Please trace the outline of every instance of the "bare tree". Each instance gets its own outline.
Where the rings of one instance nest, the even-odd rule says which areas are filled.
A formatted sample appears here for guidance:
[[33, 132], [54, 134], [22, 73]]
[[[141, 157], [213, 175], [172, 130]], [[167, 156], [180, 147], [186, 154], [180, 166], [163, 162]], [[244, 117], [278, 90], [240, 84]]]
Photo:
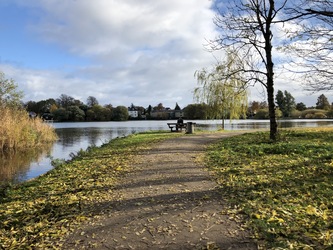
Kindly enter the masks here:
[[305, 85], [305, 89], [312, 91], [333, 90], [333, 84], [332, 80], [333, 74], [333, 2], [326, 0], [304, 0], [296, 2], [294, 7], [288, 9], [287, 13], [294, 21], [294, 26], [299, 27], [294, 30], [288, 30], [290, 39], [287, 44], [284, 45], [283, 49], [289, 53], [295, 55], [294, 59], [289, 70], [298, 74], [301, 78]]
[[266, 90], [269, 109], [270, 127], [270, 138], [275, 141], [277, 137], [277, 125], [275, 109], [274, 94], [274, 74], [273, 51], [273, 32], [276, 25], [285, 22], [280, 19], [278, 15], [283, 12], [286, 7], [288, 0], [282, 0], [278, 1], [272, 0], [250, 0], [246, 1], [238, 0], [231, 0], [226, 3], [223, 1], [222, 5], [218, 6], [219, 12], [215, 19], [215, 24], [221, 31], [221, 36], [211, 42], [211, 48], [214, 50], [225, 50], [231, 48], [235, 49], [242, 59], [244, 63], [244, 67], [234, 72], [229, 72], [229, 74], [237, 73], [241, 72], [246, 79], [247, 85], [254, 85], [256, 82], [262, 84]]
[[99, 103], [96, 97], [90, 96], [87, 98], [87, 106], [91, 108], [92, 107], [99, 104]]

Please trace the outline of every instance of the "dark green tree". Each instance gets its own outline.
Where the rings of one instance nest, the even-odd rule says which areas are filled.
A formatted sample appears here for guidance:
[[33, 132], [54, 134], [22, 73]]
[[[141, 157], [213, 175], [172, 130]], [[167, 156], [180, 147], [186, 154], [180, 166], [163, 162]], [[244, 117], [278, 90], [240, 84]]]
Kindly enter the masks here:
[[176, 105], [174, 109], [174, 110], [178, 110], [178, 111], [182, 109], [180, 107], [177, 102]]
[[66, 109], [71, 106], [76, 106], [76, 103], [74, 98], [65, 94], [61, 94], [59, 98], [56, 100], [58, 107], [62, 107], [62, 108]]
[[61, 108], [59, 108], [52, 113], [54, 117], [54, 119], [55, 121], [64, 122], [69, 120], [69, 111], [65, 110], [67, 109]]
[[85, 117], [85, 114], [83, 110], [82, 110], [77, 106], [69, 106], [67, 110], [68, 112], [68, 120], [73, 121], [84, 121]]
[[328, 110], [332, 107], [331, 106], [327, 98], [324, 94], [322, 94], [318, 97], [317, 101], [316, 106], [317, 109], [321, 109]]
[[276, 95], [276, 102], [278, 107], [282, 113], [283, 117], [290, 117], [290, 116], [292, 112], [295, 108], [296, 106], [294, 97], [287, 91], [281, 92], [283, 91], [279, 90], [278, 91]]
[[186, 118], [187, 119], [201, 119], [203, 120], [211, 118], [210, 116], [209, 118], [209, 108], [207, 104], [201, 103], [203, 104], [190, 104], [184, 108], [184, 115]]
[[117, 121], [124, 121], [128, 120], [129, 116], [129, 115], [127, 107], [123, 106], [117, 106], [117, 107], [113, 109], [112, 114], [112, 120]]
[[303, 111], [307, 109], [306, 105], [302, 102], [296, 104], [296, 109], [299, 111]]

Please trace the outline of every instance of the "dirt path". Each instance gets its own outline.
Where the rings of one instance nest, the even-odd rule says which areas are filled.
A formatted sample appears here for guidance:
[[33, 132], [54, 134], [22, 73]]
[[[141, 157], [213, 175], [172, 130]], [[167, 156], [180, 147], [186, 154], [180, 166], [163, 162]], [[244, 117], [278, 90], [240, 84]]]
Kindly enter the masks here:
[[141, 156], [141, 163], [135, 167], [136, 170], [125, 176], [122, 182], [116, 189], [117, 199], [109, 204], [105, 214], [92, 221], [81, 230], [70, 236], [64, 245], [64, 249], [84, 249], [88, 248], [101, 249], [229, 249], [257, 249], [256, 244], [250, 240], [248, 233], [240, 228], [238, 224], [222, 213], [224, 205], [215, 189], [215, 183], [201, 165], [196, 162], [196, 158], [202, 153], [206, 145], [220, 138], [234, 134], [228, 133], [215, 133], [211, 134], [195, 134], [165, 141], [157, 145], [150, 151]]

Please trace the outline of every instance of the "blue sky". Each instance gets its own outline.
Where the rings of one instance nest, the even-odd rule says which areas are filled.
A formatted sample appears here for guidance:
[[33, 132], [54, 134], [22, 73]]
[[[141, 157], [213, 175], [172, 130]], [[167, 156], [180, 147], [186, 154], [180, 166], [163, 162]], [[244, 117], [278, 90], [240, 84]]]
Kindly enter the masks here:
[[[215, 14], [211, 7], [212, 1], [178, 0], [147, 0], [143, 1], [127, 0], [7, 0], [0, 0], [0, 13], [1, 17], [0, 28], [1, 35], [0, 44], [0, 70], [4, 72], [7, 78], [13, 78], [25, 95], [24, 101], [32, 100], [37, 101], [50, 98], [57, 98], [63, 93], [85, 102], [88, 96], [95, 96], [100, 104], [124, 105], [128, 106], [132, 104], [146, 107], [150, 104], [154, 106], [160, 103], [167, 107], [173, 108], [177, 102], [182, 107], [194, 102], [192, 92], [197, 85], [194, 75], [195, 71], [211, 65], [216, 62], [214, 56], [205, 50], [203, 45], [218, 34], [212, 21]], [[292, 86], [283, 82], [277, 82], [276, 89], [287, 90], [293, 94], [297, 102], [302, 102], [314, 106], [319, 93], [311, 96], [296, 84]], [[264, 101], [266, 97], [254, 88], [250, 100]]]

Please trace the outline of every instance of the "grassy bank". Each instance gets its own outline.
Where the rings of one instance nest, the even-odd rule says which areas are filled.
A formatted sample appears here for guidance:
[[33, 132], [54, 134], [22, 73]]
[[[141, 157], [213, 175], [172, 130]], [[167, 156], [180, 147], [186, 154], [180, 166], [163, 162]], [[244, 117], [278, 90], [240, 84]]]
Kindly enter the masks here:
[[230, 204], [230, 209], [226, 212], [235, 219], [245, 216], [249, 227], [253, 229], [255, 236], [263, 246], [263, 249], [333, 249], [333, 127], [328, 129], [288, 130], [281, 132], [279, 141], [275, 143], [270, 142], [268, 133], [262, 133], [248, 134], [227, 139], [211, 147], [207, 155], [208, 166], [215, 174], [220, 185], [221, 197]]
[[[134, 135], [124, 138], [115, 139], [99, 148], [91, 148], [86, 151], [81, 151], [70, 163], [55, 162], [56, 166], [54, 170], [36, 179], [20, 185], [10, 187], [0, 193], [0, 249], [24, 249], [37, 248], [42, 249], [59, 248], [61, 244], [61, 238], [71, 231], [74, 226], [97, 213], [103, 212], [103, 203], [113, 199], [113, 193], [112, 189], [121, 175], [129, 170], [128, 165], [139, 159], [138, 153], [148, 149], [154, 142], [181, 135], [177, 133], [162, 133], [153, 132]], [[100, 211], [96, 211], [96, 207], [100, 205]]]
[[33, 147], [36, 147], [48, 142], [54, 141], [56, 139], [56, 135], [53, 128], [44, 123], [38, 118], [34, 119], [30, 119], [26, 111], [22, 110], [13, 109], [13, 108], [0, 107], [0, 151], [7, 150], [20, 150]]

